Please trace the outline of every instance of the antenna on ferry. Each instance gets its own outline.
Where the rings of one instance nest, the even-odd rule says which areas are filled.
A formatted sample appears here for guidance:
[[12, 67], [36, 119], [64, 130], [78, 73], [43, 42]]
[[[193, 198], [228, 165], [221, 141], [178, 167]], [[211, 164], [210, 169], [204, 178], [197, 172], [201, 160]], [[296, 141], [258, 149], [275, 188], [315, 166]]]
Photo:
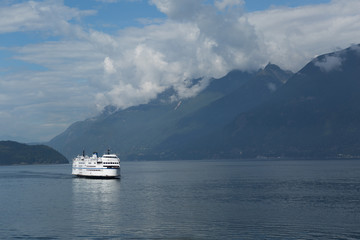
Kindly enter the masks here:
[[83, 155], [85, 158], [85, 150], [83, 148]]
[[108, 148], [107, 153], [108, 154], [110, 154], [110, 148]]

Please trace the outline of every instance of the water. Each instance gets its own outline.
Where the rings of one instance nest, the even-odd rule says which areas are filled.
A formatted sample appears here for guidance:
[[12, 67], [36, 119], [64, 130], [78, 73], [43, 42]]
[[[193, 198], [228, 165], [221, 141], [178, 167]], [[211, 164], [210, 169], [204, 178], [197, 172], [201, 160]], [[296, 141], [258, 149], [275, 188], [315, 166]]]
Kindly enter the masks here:
[[74, 178], [70, 175], [71, 165], [13, 166], [0, 167], [0, 239], [360, 239], [360, 160], [308, 161], [257, 160], [253, 161], [222, 161], [178, 161], [122, 162], [122, 178], [118, 180], [109, 180]]

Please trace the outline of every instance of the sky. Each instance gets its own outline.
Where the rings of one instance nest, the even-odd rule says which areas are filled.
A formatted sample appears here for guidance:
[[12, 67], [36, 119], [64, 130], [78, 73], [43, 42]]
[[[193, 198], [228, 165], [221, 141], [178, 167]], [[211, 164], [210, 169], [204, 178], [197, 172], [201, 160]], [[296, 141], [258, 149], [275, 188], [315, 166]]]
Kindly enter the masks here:
[[[0, 141], [9, 139], [24, 142], [40, 142], [47, 141], [64, 131], [70, 124], [98, 115], [106, 105], [113, 105], [121, 109], [149, 102], [163, 91], [171, 87], [177, 91], [172, 100], [191, 97], [205, 88], [211, 78], [220, 78], [233, 69], [256, 71], [270, 62], [284, 69], [296, 72], [317, 55], [338, 50], [360, 43], [360, 0], [354, 0], [83, 0], [0, 0]], [[195, 85], [189, 83], [195, 78], [203, 79]]]

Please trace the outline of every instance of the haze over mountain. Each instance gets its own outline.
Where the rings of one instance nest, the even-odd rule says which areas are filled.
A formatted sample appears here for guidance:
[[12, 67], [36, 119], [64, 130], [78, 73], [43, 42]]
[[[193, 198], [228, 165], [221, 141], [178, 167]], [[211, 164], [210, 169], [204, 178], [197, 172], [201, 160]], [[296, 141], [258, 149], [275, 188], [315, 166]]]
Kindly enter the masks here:
[[[83, 150], [103, 152], [109, 147], [124, 159], [192, 159], [215, 158], [280, 157], [301, 157], [305, 158], [359, 156], [360, 112], [359, 100], [360, 82], [358, 78], [360, 71], [360, 45], [354, 45], [348, 49], [319, 56], [309, 63], [296, 74], [281, 69], [277, 66], [270, 64], [263, 69], [252, 73], [233, 71], [221, 79], [212, 79], [208, 87], [195, 97], [173, 101], [175, 92], [171, 88], [159, 95], [157, 99], [147, 104], [122, 110], [109, 106], [98, 116], [72, 125], [64, 132], [50, 141], [49, 145], [60, 151], [70, 159]], [[196, 84], [198, 80], [193, 80], [192, 84]]]

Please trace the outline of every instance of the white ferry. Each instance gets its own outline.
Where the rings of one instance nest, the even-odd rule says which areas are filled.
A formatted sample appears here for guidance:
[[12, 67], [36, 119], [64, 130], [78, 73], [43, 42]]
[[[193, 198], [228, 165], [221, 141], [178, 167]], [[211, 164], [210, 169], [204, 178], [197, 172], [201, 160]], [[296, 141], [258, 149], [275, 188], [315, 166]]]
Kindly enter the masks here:
[[98, 153], [95, 151], [91, 157], [85, 155], [84, 150], [82, 155], [78, 155], [77, 157], [73, 159], [72, 168], [72, 174], [81, 177], [104, 178], [120, 178], [120, 160], [116, 154], [110, 154], [110, 149], [102, 157], [98, 157]]

